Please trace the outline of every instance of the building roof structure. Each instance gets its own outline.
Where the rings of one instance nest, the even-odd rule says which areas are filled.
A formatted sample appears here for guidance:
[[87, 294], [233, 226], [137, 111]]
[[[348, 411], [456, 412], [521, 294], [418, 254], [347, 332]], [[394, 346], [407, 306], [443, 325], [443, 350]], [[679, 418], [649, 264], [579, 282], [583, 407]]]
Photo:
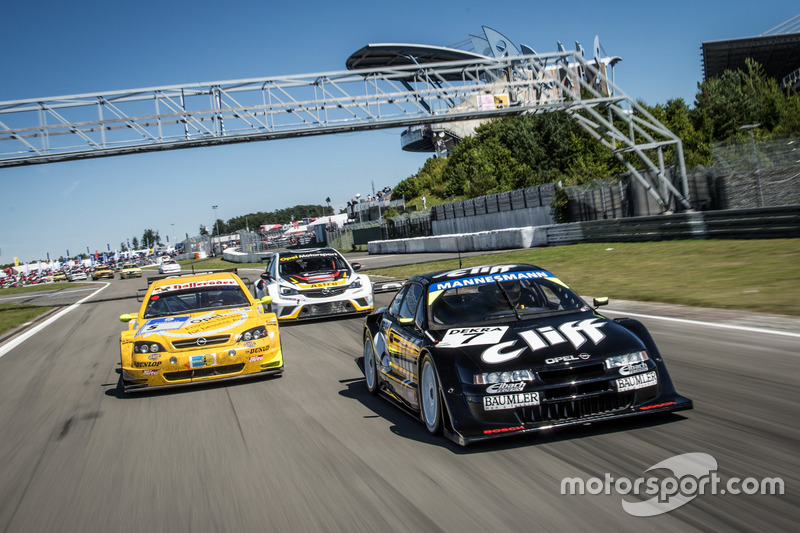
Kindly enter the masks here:
[[800, 15], [793, 18], [758, 36], [706, 42], [702, 43], [702, 59], [704, 80], [720, 75], [726, 70], [745, 70], [745, 60], [750, 57], [762, 66], [766, 75], [777, 80], [785, 85], [797, 88], [800, 81]]

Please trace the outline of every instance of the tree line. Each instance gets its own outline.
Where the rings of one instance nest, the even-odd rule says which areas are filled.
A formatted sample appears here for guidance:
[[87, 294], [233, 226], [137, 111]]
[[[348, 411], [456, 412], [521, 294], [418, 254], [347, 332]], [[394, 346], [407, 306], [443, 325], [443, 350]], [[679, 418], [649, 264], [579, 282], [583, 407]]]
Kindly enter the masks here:
[[[417, 173], [402, 180], [393, 188], [393, 197], [403, 196], [408, 202], [425, 196], [428, 205], [545, 184], [580, 185], [626, 173], [623, 163], [564, 112], [501, 117], [479, 126], [474, 135], [461, 141], [446, 158], [429, 158]], [[800, 96], [792, 89], [783, 90], [775, 79], [768, 77], [760, 64], [748, 58], [744, 69], [729, 71], [699, 83], [692, 108], [681, 98], [671, 99], [665, 104], [648, 105], [641, 101], [637, 103], [682, 140], [686, 168], [712, 165], [712, 143], [722, 141], [747, 141], [751, 132], [757, 139], [766, 140], [800, 133]], [[255, 230], [262, 225], [273, 225], [331, 214], [329, 207], [321, 205], [298, 205], [290, 208], [240, 215], [227, 220], [217, 219], [212, 227], [200, 225], [199, 235], [230, 234], [243, 229]], [[163, 244], [157, 231], [146, 229], [139, 242], [135, 236], [130, 243], [135, 250], [147, 243]], [[665, 161], [675, 161], [675, 147], [664, 148]], [[742, 126], [756, 124], [755, 128], [744, 130]]]
[[[579, 185], [615, 176], [627, 172], [621, 161], [592, 137], [563, 111], [530, 115], [510, 116], [487, 122], [476, 129], [475, 135], [460, 142], [446, 158], [430, 158], [417, 173], [401, 181], [392, 191], [409, 199], [426, 196], [428, 204], [464, 199], [537, 185], [560, 182], [564, 185]], [[687, 168], [712, 165], [712, 143], [720, 141], [747, 141], [751, 132], [758, 139], [777, 138], [800, 133], [800, 98], [794, 89], [783, 90], [775, 79], [769, 78], [757, 62], [748, 59], [744, 68], [699, 82], [693, 107], [689, 107], [682, 98], [672, 99], [665, 104], [650, 106], [640, 101], [640, 105], [681, 139]], [[675, 161], [675, 147], [664, 149], [665, 161]], [[741, 127], [758, 124], [754, 129], [745, 130]]]

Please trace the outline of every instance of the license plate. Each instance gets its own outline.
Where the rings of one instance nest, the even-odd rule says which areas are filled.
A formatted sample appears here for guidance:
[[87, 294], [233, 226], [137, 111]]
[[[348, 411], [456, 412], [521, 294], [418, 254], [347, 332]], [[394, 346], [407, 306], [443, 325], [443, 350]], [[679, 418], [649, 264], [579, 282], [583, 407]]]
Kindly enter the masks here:
[[616, 382], [618, 391], [621, 392], [649, 387], [657, 384], [658, 381], [656, 372], [653, 371], [645, 373], [617, 379]]
[[483, 405], [485, 410], [494, 410], [513, 409], [519, 407], [532, 406], [536, 406], [540, 404], [539, 396], [539, 392], [528, 392], [516, 394], [506, 394], [487, 396], [483, 397]]

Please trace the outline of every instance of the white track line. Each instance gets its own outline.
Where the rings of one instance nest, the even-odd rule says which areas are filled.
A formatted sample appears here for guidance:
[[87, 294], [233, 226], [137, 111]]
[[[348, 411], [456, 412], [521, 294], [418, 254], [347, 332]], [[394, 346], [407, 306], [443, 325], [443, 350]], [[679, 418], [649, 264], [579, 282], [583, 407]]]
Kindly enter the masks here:
[[58, 313], [52, 316], [48, 319], [19, 335], [0, 347], [0, 357], [2, 357], [17, 346], [57, 320], [80, 305], [89, 298], [91, 298], [110, 285], [106, 282], [104, 286]]
[[706, 322], [684, 319], [651, 315], [633, 313], [629, 313], [622, 311], [600, 310], [599, 312], [603, 314], [607, 313], [642, 318], [661, 320], [688, 324], [727, 329], [750, 332], [776, 335], [800, 338], [800, 333], [796, 333], [743, 326]]

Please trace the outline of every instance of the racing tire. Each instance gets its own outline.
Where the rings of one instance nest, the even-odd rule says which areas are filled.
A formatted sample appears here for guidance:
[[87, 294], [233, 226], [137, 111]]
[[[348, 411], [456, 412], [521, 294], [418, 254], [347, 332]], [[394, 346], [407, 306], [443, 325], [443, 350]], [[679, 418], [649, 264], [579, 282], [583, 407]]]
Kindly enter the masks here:
[[435, 366], [431, 357], [426, 354], [422, 360], [420, 368], [419, 397], [421, 418], [425, 425], [428, 432], [433, 435], [440, 434], [442, 427], [442, 404], [438, 376]]
[[363, 351], [364, 359], [364, 367], [365, 381], [368, 392], [374, 396], [378, 394], [379, 390], [379, 384], [377, 374], [377, 366], [375, 353], [371, 338], [368, 332], [364, 334], [364, 347]]

